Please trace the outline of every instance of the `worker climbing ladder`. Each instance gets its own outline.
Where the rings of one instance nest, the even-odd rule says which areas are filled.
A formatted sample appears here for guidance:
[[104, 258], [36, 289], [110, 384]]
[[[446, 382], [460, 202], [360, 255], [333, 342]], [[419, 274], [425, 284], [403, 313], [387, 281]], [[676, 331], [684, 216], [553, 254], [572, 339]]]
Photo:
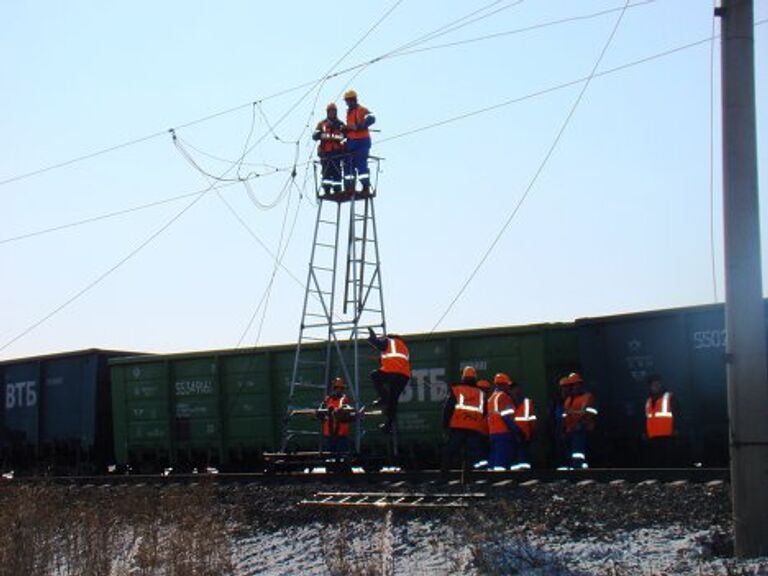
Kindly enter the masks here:
[[[356, 190], [333, 192], [318, 184], [319, 163], [315, 167], [317, 212], [299, 335], [288, 392], [287, 411], [284, 422], [282, 452], [314, 446], [321, 450], [322, 439], [317, 421], [306, 417], [307, 412], [318, 407], [324, 399], [332, 378], [343, 377], [347, 385], [347, 390], [354, 400], [352, 438], [355, 451], [359, 452], [362, 433], [361, 379], [367, 379], [367, 374], [361, 376], [361, 356], [368, 353], [367, 334], [369, 327], [378, 333], [386, 333], [386, 327], [374, 203], [379, 170], [379, 159], [371, 157], [369, 161], [373, 180], [368, 191]], [[308, 442], [306, 438], [313, 438], [316, 442]]]

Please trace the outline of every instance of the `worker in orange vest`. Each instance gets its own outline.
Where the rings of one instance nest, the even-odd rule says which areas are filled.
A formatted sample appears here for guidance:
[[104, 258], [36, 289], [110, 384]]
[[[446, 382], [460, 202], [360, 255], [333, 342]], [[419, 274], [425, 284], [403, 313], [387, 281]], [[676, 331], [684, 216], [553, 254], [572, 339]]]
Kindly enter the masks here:
[[443, 417], [443, 422], [448, 434], [443, 456], [442, 473], [447, 473], [453, 462], [459, 457], [463, 468], [473, 468], [482, 458], [483, 436], [486, 425], [486, 394], [477, 387], [477, 373], [473, 367], [468, 366], [463, 369], [461, 382], [453, 385], [444, 406]]
[[494, 378], [494, 390], [487, 401], [487, 419], [489, 431], [490, 443], [489, 468], [494, 471], [500, 471], [509, 470], [513, 464], [515, 437], [519, 433], [515, 420], [515, 406], [510, 391], [512, 381], [506, 373], [497, 373]]
[[568, 468], [575, 469], [588, 468], [588, 451], [589, 437], [594, 429], [598, 412], [593, 394], [584, 389], [584, 381], [578, 373], [574, 372], [559, 381], [562, 386], [566, 386], [568, 391], [563, 407], [564, 429], [564, 440], [569, 464]]
[[519, 470], [526, 470], [531, 468], [530, 459], [530, 446], [533, 436], [536, 420], [534, 409], [533, 401], [525, 395], [522, 386], [516, 382], [510, 383], [510, 394], [512, 398], [515, 410], [514, 415], [514, 422], [519, 432], [515, 437], [515, 449], [512, 468]]
[[345, 128], [344, 123], [338, 118], [337, 105], [331, 101], [326, 108], [326, 118], [318, 123], [312, 137], [314, 141], [319, 141], [318, 150], [321, 166], [321, 184], [325, 194], [341, 191], [342, 177], [342, 161], [344, 157], [345, 147], [343, 143]]
[[374, 406], [381, 405], [384, 411], [385, 421], [379, 428], [385, 433], [390, 433], [395, 422], [399, 397], [409, 382], [411, 375], [410, 357], [408, 347], [399, 335], [391, 333], [381, 337], [377, 337], [373, 329], [368, 327], [369, 335], [368, 342], [380, 352], [380, 367], [369, 374], [379, 397], [373, 402]]
[[371, 146], [371, 141], [369, 128], [376, 120], [374, 115], [366, 108], [358, 104], [358, 96], [355, 90], [347, 90], [344, 95], [344, 99], [347, 106], [346, 127], [346, 156], [344, 181], [345, 179], [345, 191], [352, 193], [355, 189], [355, 172], [361, 183], [363, 193], [370, 193], [370, 182], [368, 164], [368, 158]]
[[354, 410], [354, 400], [345, 393], [346, 385], [342, 378], [338, 377], [333, 380], [331, 392], [323, 401], [318, 412], [319, 417], [323, 419], [322, 430], [324, 450], [336, 454], [349, 452], [349, 442], [350, 424]]
[[647, 441], [647, 459], [649, 465], [659, 467], [670, 467], [674, 465], [675, 440], [678, 433], [677, 428], [679, 424], [679, 407], [675, 396], [665, 388], [659, 375], [653, 374], [648, 377], [649, 395], [645, 404], [645, 437]]

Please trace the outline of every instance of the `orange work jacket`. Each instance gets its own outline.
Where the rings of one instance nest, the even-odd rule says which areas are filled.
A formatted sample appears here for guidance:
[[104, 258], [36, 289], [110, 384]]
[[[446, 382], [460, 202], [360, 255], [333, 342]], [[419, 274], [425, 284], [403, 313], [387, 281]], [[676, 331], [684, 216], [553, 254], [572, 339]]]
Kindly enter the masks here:
[[[370, 114], [370, 111], [364, 107], [357, 105], [355, 108], [347, 111], [346, 124], [349, 128], [356, 125], [363, 125], [367, 116]], [[348, 139], [353, 140], [370, 138], [370, 133], [367, 127], [361, 130], [348, 130], [346, 135]]]
[[[344, 395], [337, 398], [329, 395], [324, 401], [324, 406], [330, 410], [323, 421], [322, 434], [326, 437], [336, 436], [339, 437], [348, 437], [350, 430], [350, 423], [347, 421], [340, 421], [333, 417], [331, 411], [344, 407], [352, 409], [351, 400], [348, 396]], [[335, 426], [335, 435], [334, 433]]]
[[666, 392], [654, 400], [651, 396], [647, 399], [645, 407], [646, 417], [646, 432], [648, 438], [672, 437], [674, 430], [674, 416], [672, 410], [672, 393]]
[[533, 409], [533, 402], [528, 398], [523, 398], [522, 402], [516, 406], [514, 419], [516, 424], [521, 431], [526, 440], [531, 440], [535, 424], [536, 418]]
[[564, 410], [563, 414], [564, 420], [564, 429], [566, 433], [576, 431], [582, 423], [585, 429], [589, 431], [593, 430], [595, 422], [594, 420], [598, 412], [595, 406], [594, 396], [588, 392], [583, 392], [574, 396], [568, 396], [564, 403]]
[[315, 138], [319, 139], [318, 152], [318, 156], [327, 156], [332, 154], [341, 152], [344, 148], [342, 141], [344, 137], [342, 130], [342, 125], [340, 121], [332, 122], [328, 119], [324, 119], [318, 123], [315, 132]]
[[388, 337], [387, 349], [380, 354], [380, 367], [381, 371], [391, 373], [398, 373], [410, 378], [411, 374], [411, 368], [409, 355], [409, 351], [405, 343], [400, 338], [394, 337]]
[[451, 387], [451, 391], [456, 400], [454, 410], [449, 423], [449, 427], [453, 429], [465, 429], [474, 431], [482, 434], [486, 434], [486, 420], [484, 412], [485, 396], [484, 392], [476, 387], [462, 384]]
[[500, 390], [497, 390], [492, 393], [487, 402], [487, 406], [489, 433], [492, 434], [509, 433], [510, 431], [504, 419], [504, 416], [513, 417], [515, 413], [515, 408], [512, 399], [509, 394]]

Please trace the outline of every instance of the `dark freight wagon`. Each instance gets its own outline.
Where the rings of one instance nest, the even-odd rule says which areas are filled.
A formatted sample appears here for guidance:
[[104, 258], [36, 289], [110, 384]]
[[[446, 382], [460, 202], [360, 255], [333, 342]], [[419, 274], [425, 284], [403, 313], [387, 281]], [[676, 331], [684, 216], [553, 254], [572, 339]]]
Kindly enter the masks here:
[[582, 361], [586, 375], [597, 395], [600, 407], [599, 432], [595, 437], [598, 462], [608, 466], [636, 466], [643, 462], [644, 403], [647, 395], [647, 376], [657, 372], [679, 401], [680, 410], [677, 416], [680, 432], [676, 440], [676, 451], [681, 466], [689, 466], [699, 463], [705, 466], [726, 466], [728, 462], [728, 430], [724, 316], [722, 304], [589, 319], [577, 321]]
[[0, 362], [0, 379], [2, 383], [3, 399], [0, 415], [0, 444], [3, 469], [67, 472], [102, 471], [113, 458], [113, 447], [108, 359], [127, 353], [92, 349], [88, 350]]
[[[295, 350], [291, 345], [244, 351], [240, 350], [117, 359], [111, 362], [116, 457], [119, 462], [154, 468], [165, 466], [225, 466], [236, 470], [258, 465], [260, 453], [280, 448]], [[401, 454], [407, 464], [436, 466], [443, 440], [442, 407], [449, 390], [449, 383], [458, 377], [462, 366], [471, 364], [487, 379], [502, 370], [523, 383], [538, 407], [542, 426], [534, 455], [543, 463], [549, 444], [545, 423], [553, 381], [578, 365], [578, 343], [572, 326], [544, 325], [518, 328], [499, 328], [428, 335], [406, 335], [413, 363], [413, 377], [402, 397], [398, 419]], [[317, 408], [324, 394], [324, 371], [319, 364], [301, 369], [299, 379], [307, 385], [293, 400], [293, 408]], [[384, 455], [384, 440], [376, 426], [380, 422], [371, 417], [364, 422], [363, 453], [371, 456]], [[291, 440], [288, 449], [318, 449], [319, 422], [309, 417], [300, 425], [305, 431]], [[377, 354], [371, 349], [360, 358], [361, 404], [369, 404], [375, 397], [367, 375], [377, 364]], [[322, 349], [309, 350], [309, 357], [324, 358]]]

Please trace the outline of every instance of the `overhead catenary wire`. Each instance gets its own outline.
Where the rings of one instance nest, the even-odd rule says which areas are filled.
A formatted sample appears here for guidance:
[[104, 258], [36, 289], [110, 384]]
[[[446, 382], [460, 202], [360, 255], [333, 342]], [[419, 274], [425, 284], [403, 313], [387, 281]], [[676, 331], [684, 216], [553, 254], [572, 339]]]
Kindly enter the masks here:
[[[417, 134], [521, 102], [539, 97], [574, 86], [586, 81], [586, 76], [555, 85], [494, 104], [414, 128], [377, 140], [375, 145], [379, 146], [391, 141]], [[80, 226], [150, 208], [194, 196], [198, 191], [184, 194], [67, 223], [18, 235], [0, 240], [0, 245]], [[595, 74], [594, 79], [600, 78], [707, 44], [717, 39], [720, 35], [716, 35], [713, 40], [711, 36], [666, 50], [604, 70]], [[293, 170], [293, 165], [279, 167], [269, 166], [271, 170], [261, 174], [260, 179]], [[296, 164], [296, 168], [310, 166], [312, 160]], [[236, 160], [220, 158], [215, 159], [232, 165]], [[220, 185], [220, 189], [240, 183], [236, 181]], [[755, 22], [756, 27], [764, 25], [768, 19], [763, 19]], [[194, 149], [188, 142], [178, 136], [185, 147]], [[200, 150], [195, 150], [203, 154]]]
[[601, 62], [613, 40], [626, 12], [626, 8], [629, 4], [629, 0], [626, 0], [624, 10], [620, 12], [588, 76], [571, 107], [555, 137], [521, 197], [519, 199], [493, 240], [445, 310], [431, 329], [433, 333], [453, 308], [477, 274], [497, 245], [529, 195], [538, 179], [551, 158], [593, 79]]
[[[445, 24], [432, 33], [427, 34], [396, 49], [338, 71], [333, 72], [312, 80], [306, 81], [247, 102], [230, 107], [189, 121], [174, 125], [172, 129], [179, 131], [240, 111], [252, 106], [255, 101], [263, 102], [279, 98], [307, 87], [314, 87], [320, 82], [349, 74], [361, 68], [369, 66], [392, 57], [398, 49], [412, 48], [414, 43], [428, 41], [435, 38], [432, 34], [445, 30]], [[39, 168], [8, 177], [0, 181], [0, 187], [72, 165], [81, 162], [102, 156], [118, 150], [143, 143], [163, 136], [167, 134], [168, 129], [163, 129], [140, 137], [129, 140]], [[488, 8], [487, 6], [473, 12], [476, 13]], [[500, 0], [496, 0], [488, 6], [498, 4]], [[454, 32], [464, 26], [460, 26], [449, 31]]]

